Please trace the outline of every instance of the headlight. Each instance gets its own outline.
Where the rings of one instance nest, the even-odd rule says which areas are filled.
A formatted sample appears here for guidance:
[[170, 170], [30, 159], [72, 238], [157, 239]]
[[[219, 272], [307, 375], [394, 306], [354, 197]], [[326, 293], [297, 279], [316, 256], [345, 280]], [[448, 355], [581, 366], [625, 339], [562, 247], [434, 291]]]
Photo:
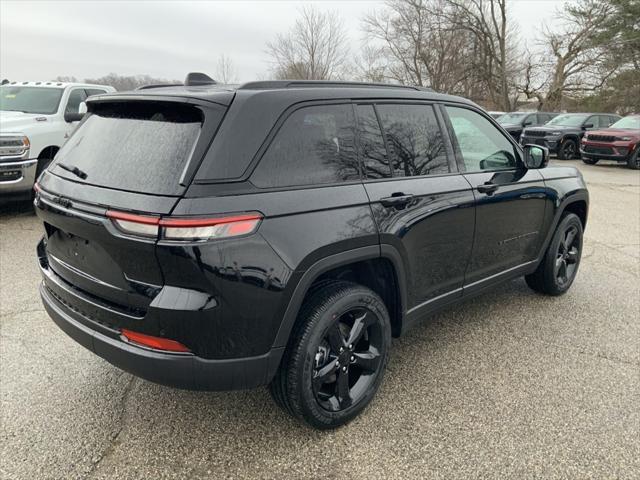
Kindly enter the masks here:
[[558, 132], [550, 132], [546, 134], [548, 135], [546, 136], [551, 137], [560, 137], [562, 134]]
[[632, 139], [632, 137], [628, 136], [624, 136], [626, 137], [618, 137], [617, 140], [622, 141], [631, 141]]
[[30, 142], [27, 136], [21, 135], [4, 135], [0, 137], [0, 157], [19, 157], [24, 155], [30, 149]]

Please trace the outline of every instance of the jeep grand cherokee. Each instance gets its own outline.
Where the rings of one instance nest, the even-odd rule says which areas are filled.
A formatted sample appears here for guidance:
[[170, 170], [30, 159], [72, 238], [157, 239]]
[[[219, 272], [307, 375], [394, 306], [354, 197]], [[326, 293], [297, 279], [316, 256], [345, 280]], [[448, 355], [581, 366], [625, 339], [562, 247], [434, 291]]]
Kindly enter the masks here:
[[485, 111], [469, 101], [416, 88], [388, 85], [289, 81], [255, 82], [232, 88], [189, 78], [185, 85], [89, 98], [87, 115], [38, 182], [35, 203], [46, 233], [36, 249], [43, 278], [40, 291], [45, 307], [56, 324], [79, 343], [120, 368], [154, 382], [191, 389], [220, 390], [269, 385], [274, 400], [289, 413], [318, 428], [332, 428], [351, 420], [367, 406], [380, 386], [392, 340], [428, 314], [522, 275], [534, 291], [557, 296], [572, 286], [580, 261], [589, 197], [581, 175], [572, 167], [546, 168], [549, 153], [542, 146], [520, 146]]

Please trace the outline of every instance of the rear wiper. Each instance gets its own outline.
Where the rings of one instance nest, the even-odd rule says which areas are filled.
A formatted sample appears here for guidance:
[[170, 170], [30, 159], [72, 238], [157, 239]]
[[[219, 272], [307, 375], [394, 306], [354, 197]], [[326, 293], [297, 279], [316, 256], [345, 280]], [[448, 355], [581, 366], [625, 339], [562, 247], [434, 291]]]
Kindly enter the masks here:
[[72, 173], [82, 179], [86, 179], [87, 178], [87, 174], [76, 166], [72, 166], [61, 163], [57, 163], [56, 165], [63, 169]]

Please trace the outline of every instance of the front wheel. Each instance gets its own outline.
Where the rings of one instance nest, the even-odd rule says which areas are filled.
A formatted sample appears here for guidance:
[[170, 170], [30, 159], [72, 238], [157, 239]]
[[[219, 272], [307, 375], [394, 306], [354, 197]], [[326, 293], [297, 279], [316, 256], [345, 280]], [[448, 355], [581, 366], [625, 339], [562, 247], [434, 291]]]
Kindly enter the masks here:
[[583, 157], [582, 160], [585, 164], [592, 165], [594, 165], [598, 163], [599, 159], [595, 159]]
[[571, 139], [565, 139], [561, 144], [558, 150], [558, 158], [562, 160], [569, 160], [575, 158], [576, 154], [578, 150], [577, 145], [575, 141]]
[[576, 276], [581, 258], [583, 238], [583, 230], [582, 223], [578, 216], [572, 213], [567, 213], [561, 220], [540, 264], [534, 273], [524, 277], [529, 287], [538, 292], [555, 296], [563, 294], [570, 288]]
[[346, 423], [358, 415], [371, 401], [378, 389], [387, 363], [391, 338], [390, 319], [384, 303], [377, 294], [365, 287], [349, 282], [336, 281], [326, 284], [311, 295], [304, 303], [280, 367], [270, 386], [271, 393], [277, 404], [296, 417], [316, 428], [323, 429], [335, 428]]
[[627, 164], [629, 168], [637, 170], [640, 169], [640, 159], [639, 155], [640, 145], [636, 147], [636, 149], [635, 153], [628, 159]]

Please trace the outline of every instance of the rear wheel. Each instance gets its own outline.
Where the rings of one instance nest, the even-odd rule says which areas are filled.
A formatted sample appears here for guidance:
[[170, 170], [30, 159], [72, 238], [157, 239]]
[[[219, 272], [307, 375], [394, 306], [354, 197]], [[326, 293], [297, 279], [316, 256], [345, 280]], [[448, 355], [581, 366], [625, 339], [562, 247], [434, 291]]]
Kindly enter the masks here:
[[561, 144], [558, 153], [558, 158], [564, 160], [571, 159], [575, 158], [578, 150], [576, 142], [572, 139], [565, 139]]
[[562, 295], [571, 287], [577, 273], [581, 258], [583, 237], [583, 229], [582, 224], [578, 216], [572, 213], [568, 213], [562, 218], [550, 243], [543, 259], [535, 272], [524, 277], [528, 286], [538, 292], [550, 295]]
[[316, 290], [304, 303], [281, 365], [270, 386], [271, 393], [277, 404], [296, 417], [316, 428], [325, 429], [338, 427], [356, 417], [371, 401], [380, 385], [388, 358], [391, 337], [389, 315], [381, 298], [368, 288], [348, 282], [331, 282]]
[[629, 168], [637, 170], [640, 169], [640, 159], [639, 154], [640, 146], [637, 146], [636, 149], [635, 153], [628, 159], [627, 164]]
[[598, 163], [599, 159], [596, 159], [583, 157], [582, 160], [585, 164], [592, 165], [594, 165]]

